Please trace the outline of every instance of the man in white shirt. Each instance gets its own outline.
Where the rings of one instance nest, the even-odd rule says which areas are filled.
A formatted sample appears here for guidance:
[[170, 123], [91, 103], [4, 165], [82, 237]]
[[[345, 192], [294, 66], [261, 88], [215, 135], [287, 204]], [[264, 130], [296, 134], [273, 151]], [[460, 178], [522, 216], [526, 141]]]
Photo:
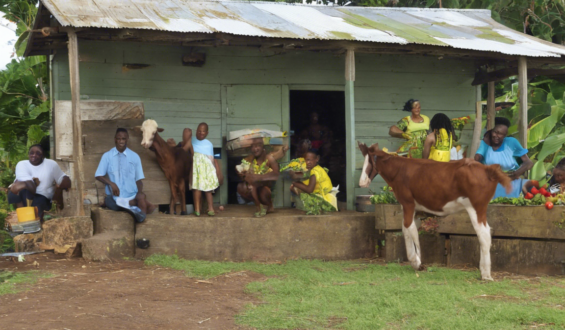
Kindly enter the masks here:
[[44, 211], [51, 209], [51, 201], [54, 201], [59, 209], [63, 209], [63, 204], [62, 191], [71, 187], [71, 182], [69, 177], [64, 173], [56, 162], [50, 159], [45, 159], [44, 150], [40, 145], [34, 145], [29, 148], [28, 156], [29, 160], [21, 161], [16, 165], [16, 180], [10, 187], [8, 194], [8, 203], [15, 204], [17, 208], [28, 206], [36, 206], [38, 209], [38, 214], [42, 223]]

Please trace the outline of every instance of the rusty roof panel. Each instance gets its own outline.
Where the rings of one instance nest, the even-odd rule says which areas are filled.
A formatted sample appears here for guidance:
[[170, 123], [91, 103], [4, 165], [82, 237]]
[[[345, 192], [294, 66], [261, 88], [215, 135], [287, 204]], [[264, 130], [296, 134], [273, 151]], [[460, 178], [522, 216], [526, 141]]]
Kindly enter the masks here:
[[380, 43], [429, 45], [481, 51], [499, 52], [504, 54], [537, 57], [559, 57], [565, 54], [565, 47], [548, 42], [517, 32], [498, 23], [491, 18], [489, 10], [469, 10], [402, 8], [316, 6], [263, 2], [167, 0], [41, 0], [45, 6], [63, 26], [79, 27], [148, 29], [175, 32], [218, 33], [263, 37], [328, 40], [348, 40]]

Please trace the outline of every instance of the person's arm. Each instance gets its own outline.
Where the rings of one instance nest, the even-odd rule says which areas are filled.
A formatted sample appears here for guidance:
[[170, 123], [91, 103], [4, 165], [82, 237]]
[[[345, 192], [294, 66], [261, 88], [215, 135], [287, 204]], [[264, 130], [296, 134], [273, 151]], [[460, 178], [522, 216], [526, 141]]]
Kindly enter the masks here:
[[136, 187], [137, 185], [138, 192], [143, 192], [143, 181], [141, 180], [137, 180], [136, 183]]
[[[246, 181], [254, 183], [258, 181], [277, 181], [280, 173], [279, 170], [279, 166], [278, 164], [271, 155], [267, 155], [267, 160], [269, 165], [272, 170], [271, 172], [265, 174], [261, 174], [247, 173], [246, 177]], [[250, 170], [253, 168], [251, 165]]]
[[480, 145], [474, 157], [475, 160], [479, 162], [484, 163], [484, 158], [485, 156], [489, 146], [483, 141], [482, 142], [481, 140]]
[[16, 195], [20, 193], [21, 190], [25, 189], [30, 193], [35, 196], [37, 186], [33, 180], [21, 181], [16, 180], [11, 186], [10, 189], [11, 192]]
[[291, 190], [293, 186], [307, 193], [311, 193], [314, 191], [316, 183], [316, 177], [315, 175], [311, 175], [309, 179], [309, 181], [308, 185], [303, 184], [305, 183], [300, 182], [296, 182], [291, 185]]
[[431, 147], [435, 142], [435, 135], [434, 133], [430, 133], [426, 138], [426, 139], [424, 143], [424, 147], [422, 155], [423, 160], [424, 159], [429, 159], [430, 151], [431, 151]]
[[64, 176], [61, 181], [56, 187], [52, 200], [56, 203], [58, 209], [63, 209], [64, 207], [63, 196], [62, 194], [63, 190], [67, 190], [72, 187], [71, 186], [71, 181], [69, 177], [65, 175]]
[[398, 121], [396, 125], [391, 126], [389, 130], [389, 135], [393, 137], [408, 139], [410, 139], [410, 134], [404, 132], [406, 130], [408, 125], [408, 121], [407, 117], [405, 117]]
[[109, 164], [108, 154], [106, 152], [102, 157], [100, 161], [99, 165], [95, 173], [95, 179], [110, 187], [113, 195], [115, 196], [119, 196], [120, 195], [120, 191], [117, 185], [106, 177]]
[[522, 163], [520, 167], [513, 173], [509, 177], [513, 180], [518, 179], [522, 174], [529, 170], [534, 166], [533, 161], [529, 158], [527, 154], [526, 154], [521, 157]]
[[216, 174], [220, 185], [222, 185], [224, 180], [223, 174], [221, 168], [220, 162], [218, 162], [218, 160], [214, 158], [214, 163], [216, 171]]
[[194, 155], [194, 152], [192, 144], [192, 130], [189, 128], [185, 128], [183, 131], [182, 148], [186, 151], [190, 153], [192, 155]]

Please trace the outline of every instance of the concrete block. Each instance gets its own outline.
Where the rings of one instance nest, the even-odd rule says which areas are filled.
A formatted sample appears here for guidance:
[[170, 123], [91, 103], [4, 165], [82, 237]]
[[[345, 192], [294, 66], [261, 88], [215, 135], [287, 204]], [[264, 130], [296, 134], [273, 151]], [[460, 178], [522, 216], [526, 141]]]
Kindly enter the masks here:
[[40, 246], [43, 239], [43, 232], [40, 232], [28, 234], [22, 234], [14, 237], [13, 239], [15, 247], [15, 252], [34, 252], [42, 250]]
[[82, 255], [85, 260], [92, 261], [109, 261], [113, 259], [123, 259], [125, 256], [129, 258], [134, 257], [135, 250], [134, 241], [134, 237], [130, 233], [124, 232], [105, 232], [107, 233], [98, 234], [82, 242]]
[[131, 233], [132, 237], [134, 235], [135, 225], [133, 217], [129, 214], [125, 212], [119, 212], [106, 209], [99, 207], [92, 207], [92, 217], [94, 228], [94, 234], [100, 234], [108, 232], [115, 232], [117, 231]]

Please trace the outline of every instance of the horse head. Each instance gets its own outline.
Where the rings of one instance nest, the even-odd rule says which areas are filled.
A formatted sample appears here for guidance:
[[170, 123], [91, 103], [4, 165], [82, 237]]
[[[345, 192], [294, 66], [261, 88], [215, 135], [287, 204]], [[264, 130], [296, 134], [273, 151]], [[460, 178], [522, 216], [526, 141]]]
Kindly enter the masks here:
[[143, 135], [142, 141], [141, 144], [146, 149], [150, 148], [153, 144], [154, 139], [157, 132], [161, 132], [165, 130], [163, 128], [159, 128], [157, 122], [152, 119], [148, 119], [143, 122], [143, 123], [140, 129], [142, 131]]
[[378, 175], [379, 171], [377, 164], [377, 157], [383, 157], [387, 158], [391, 156], [383, 151], [379, 149], [378, 143], [373, 144], [369, 148], [365, 143], [358, 142], [359, 149], [360, 149], [364, 157], [364, 162], [360, 179], [359, 183], [360, 187], [366, 188], [369, 187], [373, 179]]

